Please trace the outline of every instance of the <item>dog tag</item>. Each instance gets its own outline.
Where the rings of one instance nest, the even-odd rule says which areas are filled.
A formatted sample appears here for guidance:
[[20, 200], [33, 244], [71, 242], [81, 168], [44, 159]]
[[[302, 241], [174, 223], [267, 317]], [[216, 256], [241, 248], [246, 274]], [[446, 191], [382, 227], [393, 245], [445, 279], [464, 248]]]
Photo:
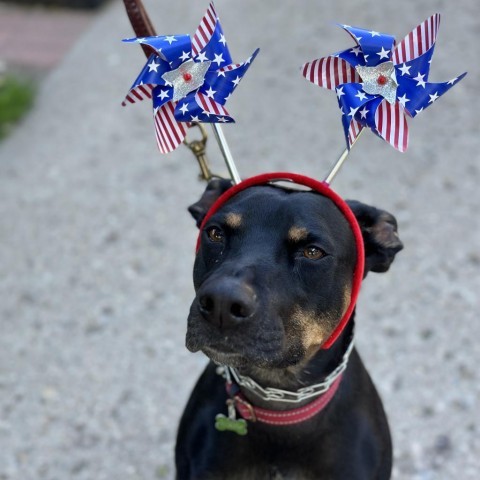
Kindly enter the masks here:
[[239, 435], [243, 436], [247, 434], [247, 423], [245, 419], [236, 419], [236, 412], [233, 400], [228, 398], [227, 403], [228, 409], [228, 417], [223, 414], [217, 414], [215, 418], [215, 428], [220, 431], [231, 431]]
[[247, 424], [246, 420], [242, 419], [233, 419], [229, 418], [223, 414], [217, 414], [215, 418], [215, 428], [220, 431], [230, 431], [242, 436], [247, 435]]

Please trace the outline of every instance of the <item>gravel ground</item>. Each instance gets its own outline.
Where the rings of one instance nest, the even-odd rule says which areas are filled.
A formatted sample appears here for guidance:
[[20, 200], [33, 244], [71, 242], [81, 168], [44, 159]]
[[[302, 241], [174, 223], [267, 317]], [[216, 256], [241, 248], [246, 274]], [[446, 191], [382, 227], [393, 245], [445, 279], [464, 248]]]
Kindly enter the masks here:
[[[0, 146], [0, 264], [3, 273], [0, 278], [0, 480], [153, 480], [173, 478], [173, 447], [177, 421], [193, 383], [206, 362], [204, 356], [189, 354], [184, 347], [185, 321], [192, 296], [191, 271], [196, 231], [185, 209], [205, 188], [196, 178], [195, 162], [186, 148], [163, 158], [157, 153], [147, 104], [121, 109], [119, 104], [144, 61], [139, 48], [118, 41], [132, 34], [121, 3], [113, 3], [103, 11], [60, 66], [42, 84], [36, 108], [15, 134]], [[412, 121], [410, 149], [403, 156], [368, 133], [358, 144], [334, 188], [343, 196], [369, 202], [396, 214], [405, 248], [388, 274], [368, 276], [358, 308], [358, 347], [382, 395], [393, 432], [395, 447], [395, 480], [478, 479], [480, 470], [479, 365], [480, 324], [477, 320], [480, 261], [478, 95], [473, 91], [480, 73], [477, 61], [472, 62], [480, 31], [478, 2], [435, 0], [392, 2], [365, 0], [274, 2], [218, 0], [217, 4], [235, 59], [245, 58], [259, 45], [263, 50], [229, 105], [238, 125], [224, 128], [243, 176], [284, 168], [321, 178], [344, 146], [334, 94], [305, 83], [297, 69], [303, 62], [350, 46], [350, 38], [332, 24], [341, 22], [393, 33], [400, 39], [428, 15], [440, 10], [443, 18], [430, 79], [442, 82], [469, 69], [469, 76], [426, 113]], [[148, 0], [147, 4], [160, 33], [193, 32], [207, 4], [202, 2]], [[211, 145], [211, 160], [221, 169], [216, 149]]]

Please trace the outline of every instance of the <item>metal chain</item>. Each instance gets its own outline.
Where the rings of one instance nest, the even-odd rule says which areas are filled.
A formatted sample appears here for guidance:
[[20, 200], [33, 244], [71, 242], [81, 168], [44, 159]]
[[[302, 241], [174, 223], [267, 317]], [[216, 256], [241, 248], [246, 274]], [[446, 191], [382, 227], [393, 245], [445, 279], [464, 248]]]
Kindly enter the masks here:
[[320, 395], [326, 392], [340, 375], [344, 372], [347, 366], [349, 358], [354, 346], [354, 335], [352, 335], [351, 341], [338, 366], [327, 376], [323, 382], [306, 387], [301, 388], [295, 392], [268, 387], [264, 388], [248, 376], [244, 376], [238, 373], [235, 368], [231, 367], [223, 366], [219, 368], [218, 373], [223, 375], [225, 379], [229, 380], [232, 376], [236, 383], [255, 394], [262, 399], [266, 401], [272, 401], [296, 404]]

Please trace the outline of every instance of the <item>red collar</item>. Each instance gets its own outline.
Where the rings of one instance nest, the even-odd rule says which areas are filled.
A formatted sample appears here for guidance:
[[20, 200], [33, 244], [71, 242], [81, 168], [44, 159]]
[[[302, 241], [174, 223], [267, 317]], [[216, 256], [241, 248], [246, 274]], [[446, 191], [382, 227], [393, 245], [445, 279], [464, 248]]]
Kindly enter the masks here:
[[[298, 424], [307, 420], [318, 414], [326, 408], [335, 395], [341, 382], [354, 346], [354, 332], [352, 331], [349, 343], [340, 362], [334, 370], [320, 383], [301, 388], [295, 392], [272, 388], [263, 388], [252, 379], [241, 375], [234, 369], [226, 366], [219, 370], [226, 381], [226, 389], [229, 396], [227, 403], [229, 410], [229, 418], [233, 425], [243, 421], [243, 427], [246, 433], [246, 421], [259, 422], [277, 426]], [[254, 406], [241, 391], [241, 386], [265, 401], [294, 403], [303, 399], [314, 398], [311, 402], [300, 407], [286, 410], [272, 410]], [[239, 413], [243, 420], [236, 420], [235, 411]]]
[[[241, 415], [243, 419], [255, 422], [259, 422], [277, 426], [283, 426], [297, 424], [305, 421], [318, 414], [327, 407], [337, 391], [343, 376], [341, 374], [332, 384], [328, 390], [313, 401], [306, 405], [301, 407], [284, 411], [270, 410], [253, 406], [245, 397], [242, 393], [238, 393], [232, 396], [237, 412]], [[227, 391], [231, 390], [233, 384], [227, 385]]]

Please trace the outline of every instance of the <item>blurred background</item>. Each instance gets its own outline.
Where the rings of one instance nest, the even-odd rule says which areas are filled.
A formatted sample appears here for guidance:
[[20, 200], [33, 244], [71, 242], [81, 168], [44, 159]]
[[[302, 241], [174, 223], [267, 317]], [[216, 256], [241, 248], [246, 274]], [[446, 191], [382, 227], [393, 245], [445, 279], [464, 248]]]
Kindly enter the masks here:
[[[20, 0], [0, 5], [0, 480], [80, 479], [158, 480], [174, 478], [173, 448], [179, 416], [206, 358], [188, 353], [184, 346], [186, 319], [193, 294], [191, 278], [196, 231], [186, 209], [204, 190], [192, 153], [182, 146], [172, 155], [161, 156], [156, 147], [149, 103], [121, 108], [121, 102], [145, 61], [140, 47], [120, 43], [133, 34], [121, 2], [93, 0], [34, 2]], [[442, 20], [431, 71], [430, 81], [446, 81], [468, 70], [468, 76], [427, 111], [410, 122], [410, 149], [402, 155], [369, 133], [363, 135], [333, 187], [343, 196], [370, 203], [395, 214], [405, 247], [387, 274], [370, 274], [365, 282], [357, 311], [357, 346], [382, 396], [393, 432], [395, 455], [394, 480], [478, 480], [480, 468], [479, 361], [480, 226], [478, 96], [479, 67], [476, 50], [480, 34], [480, 8], [477, 0], [436, 0], [389, 2], [362, 0], [272, 2], [217, 0], [216, 5], [235, 62], [247, 58], [257, 46], [262, 50], [228, 105], [237, 123], [224, 128], [242, 176], [285, 169], [321, 178], [345, 147], [335, 94], [306, 83], [298, 68], [305, 62], [351, 46], [351, 39], [335, 23], [343, 23], [394, 34], [398, 41], [432, 13], [441, 12]], [[145, 3], [159, 34], [194, 33], [208, 2], [149, 0]], [[208, 152], [215, 171], [224, 171], [212, 136]]]

